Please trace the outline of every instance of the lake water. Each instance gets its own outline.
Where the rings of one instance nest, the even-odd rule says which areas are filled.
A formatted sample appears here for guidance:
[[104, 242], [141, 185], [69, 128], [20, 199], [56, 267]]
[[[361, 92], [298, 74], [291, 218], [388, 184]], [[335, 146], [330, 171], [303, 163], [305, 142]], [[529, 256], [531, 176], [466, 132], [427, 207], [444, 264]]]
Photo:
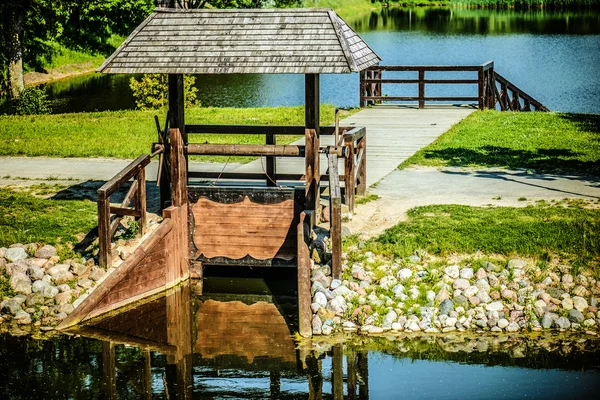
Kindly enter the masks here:
[[205, 281], [204, 295], [194, 295], [194, 286], [186, 285], [124, 313], [99, 321], [77, 332], [77, 336], [55, 335], [42, 341], [26, 336], [0, 335], [0, 392], [5, 399], [139, 399], [143, 398], [252, 399], [423, 399], [499, 399], [592, 399], [600, 389], [600, 338], [584, 335], [559, 337], [551, 332], [529, 337], [508, 334], [492, 335], [412, 335], [346, 340], [317, 340], [298, 344], [290, 337], [295, 328], [295, 298], [282, 281], [268, 278], [210, 278]]
[[[493, 59], [497, 71], [552, 110], [574, 112], [600, 113], [600, 12], [567, 12], [454, 9], [446, 8], [392, 8], [347, 20], [382, 58], [382, 65], [477, 65]], [[198, 96], [203, 106], [228, 107], [249, 107], [300, 105], [304, 103], [303, 75], [213, 75], [197, 77]], [[92, 74], [46, 84], [55, 112], [97, 111], [134, 108], [135, 104], [128, 86], [130, 76]], [[321, 82], [321, 101], [343, 107], [358, 106], [358, 73], [345, 75], [323, 75]], [[426, 95], [474, 95], [477, 87], [439, 85], [433, 88], [427, 88]], [[416, 95], [416, 87], [403, 89], [402, 95]], [[383, 92], [391, 95], [398, 94], [400, 89], [390, 89]]]

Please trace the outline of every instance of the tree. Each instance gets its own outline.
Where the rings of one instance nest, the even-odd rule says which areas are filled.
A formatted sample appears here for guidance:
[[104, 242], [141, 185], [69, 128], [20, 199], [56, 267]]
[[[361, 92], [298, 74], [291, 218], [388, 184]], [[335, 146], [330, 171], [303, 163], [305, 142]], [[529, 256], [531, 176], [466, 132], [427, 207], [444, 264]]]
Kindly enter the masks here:
[[43, 61], [51, 58], [55, 49], [50, 43], [58, 43], [72, 49], [83, 50], [108, 54], [113, 49], [106, 44], [112, 34], [126, 35], [145, 18], [154, 9], [154, 0], [1, 0], [0, 5], [0, 26], [2, 33], [0, 37], [0, 70], [2, 74], [2, 90], [16, 98], [23, 89], [23, 65], [26, 64], [36, 70], [42, 70]]

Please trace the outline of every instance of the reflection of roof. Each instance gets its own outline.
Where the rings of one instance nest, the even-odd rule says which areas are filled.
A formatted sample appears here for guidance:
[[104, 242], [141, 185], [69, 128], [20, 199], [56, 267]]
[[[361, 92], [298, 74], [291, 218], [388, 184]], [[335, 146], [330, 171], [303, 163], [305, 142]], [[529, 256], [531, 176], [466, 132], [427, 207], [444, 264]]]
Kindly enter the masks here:
[[148, 17], [97, 71], [108, 73], [171, 73], [194, 74], [247, 73], [347, 73], [361, 70], [379, 63], [380, 57], [331, 9], [296, 9], [188, 10], [159, 8]]

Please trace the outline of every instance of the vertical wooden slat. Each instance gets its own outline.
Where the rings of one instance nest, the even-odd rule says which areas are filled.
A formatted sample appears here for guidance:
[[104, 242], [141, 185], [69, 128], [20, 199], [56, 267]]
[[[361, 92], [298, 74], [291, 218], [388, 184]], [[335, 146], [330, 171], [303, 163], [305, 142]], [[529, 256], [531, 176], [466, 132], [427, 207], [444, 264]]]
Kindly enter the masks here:
[[98, 225], [99, 247], [99, 262], [100, 266], [106, 269], [110, 268], [112, 263], [110, 218], [110, 197], [106, 197], [105, 193], [99, 191], [97, 204], [98, 206]]
[[171, 142], [170, 155], [172, 190], [172, 204], [177, 207], [187, 203], [187, 174], [186, 163], [184, 153], [184, 140], [179, 129], [175, 128], [170, 129]]
[[366, 194], [367, 184], [367, 137], [366, 135], [357, 140], [357, 152], [363, 151], [363, 154], [361, 164], [357, 166], [358, 168], [358, 180], [356, 188], [356, 194], [363, 196]]
[[491, 66], [487, 71], [488, 75], [488, 81], [489, 79], [488, 85], [489, 91], [488, 108], [493, 109], [495, 108], [496, 99], [495, 98], [495, 89], [496, 87], [494, 70], [493, 62]]
[[[305, 126], [306, 150], [305, 154], [306, 172], [306, 209], [318, 211], [320, 203], [320, 174], [319, 159], [320, 137], [320, 79], [319, 74], [305, 74]], [[315, 216], [318, 224], [318, 213]]]
[[484, 71], [482, 66], [478, 71], [478, 108], [480, 109], [484, 109], [485, 105], [484, 96], [484, 84], [485, 86], [484, 77]]
[[354, 143], [351, 137], [348, 136], [344, 138], [344, 145], [347, 149], [349, 155], [345, 158], [344, 179], [344, 202], [348, 207], [350, 212], [354, 212], [355, 192], [355, 182], [354, 178], [355, 172], [355, 152]]
[[425, 78], [425, 71], [423, 70], [419, 70], [418, 73], [418, 79], [419, 81], [418, 86], [419, 108], [422, 109], [424, 108], [425, 86], [424, 80]]
[[140, 212], [140, 216], [138, 220], [141, 235], [145, 234], [146, 228], [147, 213], [146, 206], [146, 185], [145, 168], [141, 168], [135, 178], [137, 183], [137, 190], [135, 199], [136, 203], [135, 209]]
[[312, 327], [311, 320], [312, 314], [310, 306], [311, 302], [310, 262], [310, 258], [306, 235], [310, 232], [306, 219], [310, 219], [304, 211], [300, 215], [297, 227], [297, 256], [298, 266], [297, 270], [298, 278], [298, 298], [299, 332], [302, 337], [310, 337], [312, 334]]
[[[382, 83], [380, 82], [376, 84], [377, 97], [378, 96], [383, 96], [382, 91]], [[375, 73], [377, 79], [381, 80], [382, 78], [382, 70], [377, 70]], [[377, 100], [376, 102], [377, 104], [381, 104], [382, 102], [382, 100]]]
[[366, 74], [367, 72], [363, 70], [359, 72], [360, 80], [360, 107], [362, 108], [366, 107], [366, 102], [365, 98], [366, 94], [366, 92], [365, 94], [366, 88], [364, 80], [366, 79]]
[[341, 250], [342, 240], [342, 235], [341, 231], [342, 227], [341, 210], [341, 195], [339, 182], [338, 163], [338, 157], [334, 154], [330, 154], [328, 156], [330, 203], [330, 236], [332, 251], [332, 275], [334, 279], [340, 279], [342, 270]]
[[342, 344], [337, 344], [333, 346], [332, 367], [332, 392], [334, 400], [343, 400], [343, 355]]
[[[277, 178], [276, 173], [276, 158], [272, 156], [266, 156], [266, 175], [267, 173], [266, 185], [271, 187], [276, 185]], [[276, 136], [273, 134], [266, 134], [266, 145], [276, 145]]]

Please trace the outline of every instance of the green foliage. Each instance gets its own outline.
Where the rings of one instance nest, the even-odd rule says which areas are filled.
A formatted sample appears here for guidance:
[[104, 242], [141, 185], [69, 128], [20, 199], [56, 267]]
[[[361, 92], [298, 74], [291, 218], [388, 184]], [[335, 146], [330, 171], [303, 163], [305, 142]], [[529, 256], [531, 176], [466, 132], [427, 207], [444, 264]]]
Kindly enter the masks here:
[[531, 169], [537, 172], [578, 174], [600, 176], [600, 115], [529, 112], [478, 111], [472, 114], [445, 133], [430, 145], [421, 150], [400, 165], [400, 169], [413, 165], [436, 166], [490, 167], [499, 167], [515, 169]]
[[[137, 108], [141, 110], [156, 109], [161, 109], [167, 107], [168, 103], [168, 76], [165, 74], [145, 74], [140, 78], [130, 77], [130, 87], [136, 102]], [[195, 77], [191, 75], [184, 75], [184, 81], [185, 107], [188, 108], [200, 105], [197, 96], [198, 89], [194, 87], [195, 81]]]
[[2, 301], [4, 297], [13, 297], [15, 294], [11, 286], [9, 281], [9, 277], [5, 274], [3, 273], [1, 274], [0, 275], [0, 301]]
[[11, 113], [17, 115], [30, 115], [49, 114], [51, 111], [50, 106], [50, 102], [47, 98], [46, 91], [34, 86], [25, 88], [18, 97], [12, 100], [11, 109]]
[[366, 194], [368, 195], [358, 197], [355, 201], [356, 204], [359, 205], [368, 203], [372, 201], [378, 200], [380, 197], [379, 195], [375, 194]]

